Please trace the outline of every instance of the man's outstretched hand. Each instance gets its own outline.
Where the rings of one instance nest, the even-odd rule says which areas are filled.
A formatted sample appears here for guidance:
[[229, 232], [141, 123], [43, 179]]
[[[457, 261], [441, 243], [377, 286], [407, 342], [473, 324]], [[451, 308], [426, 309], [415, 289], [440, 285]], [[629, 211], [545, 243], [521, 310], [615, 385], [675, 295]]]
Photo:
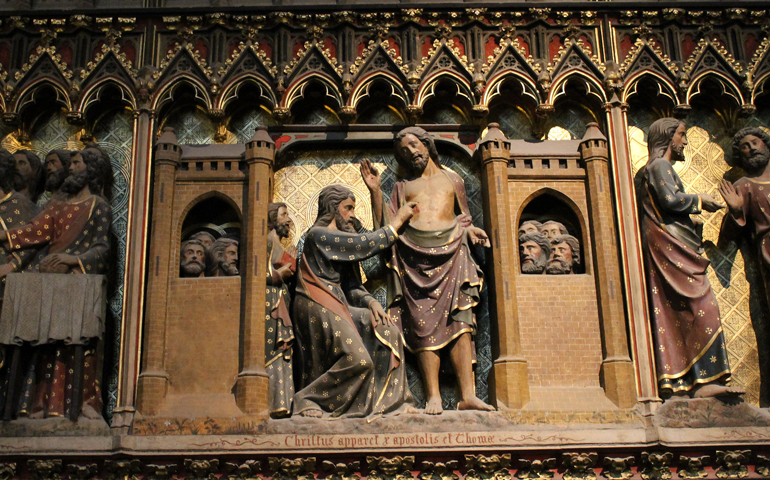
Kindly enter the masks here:
[[492, 246], [489, 240], [488, 236], [485, 231], [477, 227], [473, 226], [468, 226], [467, 228], [468, 236], [471, 242], [476, 245], [482, 245], [488, 248]]

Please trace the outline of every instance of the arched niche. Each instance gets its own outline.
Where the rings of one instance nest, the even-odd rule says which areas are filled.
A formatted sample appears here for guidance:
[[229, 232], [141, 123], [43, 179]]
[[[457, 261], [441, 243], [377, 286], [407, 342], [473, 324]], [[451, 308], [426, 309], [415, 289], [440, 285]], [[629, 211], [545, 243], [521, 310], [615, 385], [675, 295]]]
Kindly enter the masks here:
[[295, 101], [291, 107], [292, 123], [304, 125], [338, 125], [343, 123], [336, 112], [339, 107], [337, 98], [326, 83], [316, 80], [310, 80], [307, 84], [300, 86], [300, 92], [301, 98]]
[[424, 96], [423, 113], [421, 117], [421, 123], [430, 124], [466, 124], [470, 123], [470, 113], [474, 102], [470, 96], [460, 84], [449, 77], [445, 77], [437, 79], [428, 89], [428, 91]]
[[596, 121], [604, 131], [604, 116], [602, 112], [602, 102], [593, 84], [579, 76], [567, 80], [563, 87], [563, 91], [557, 97], [554, 106], [554, 112], [547, 123], [546, 136], [548, 140], [570, 140], [583, 139], [588, 123]]
[[519, 79], [511, 77], [496, 85], [496, 94], [490, 103], [489, 121], [498, 123], [505, 136], [510, 139], [519, 139], [534, 140], [539, 139], [534, 133], [535, 110], [537, 106], [537, 99], [524, 87]]
[[180, 82], [169, 94], [170, 101], [164, 104], [159, 115], [161, 121], [157, 132], [158, 136], [163, 128], [168, 126], [174, 128], [178, 143], [182, 144], [203, 145], [215, 143], [216, 125], [207, 114], [205, 104], [198, 91], [193, 85], [187, 82]]
[[234, 135], [237, 143], [247, 143], [252, 137], [256, 128], [260, 126], [273, 126], [278, 124], [273, 115], [273, 109], [264, 92], [264, 88], [255, 82], [244, 82], [235, 89], [232, 100], [228, 102], [225, 108], [225, 115], [227, 119], [227, 129], [230, 134]]
[[519, 216], [519, 222], [516, 226], [516, 232], [527, 221], [536, 221], [544, 224], [549, 221], [559, 222], [567, 229], [567, 233], [580, 241], [580, 265], [574, 267], [576, 274], [590, 273], [591, 269], [585, 254], [589, 251], [586, 244], [587, 240], [585, 220], [574, 203], [561, 193], [554, 190], [546, 189], [535, 193], [524, 205]]
[[374, 124], [407, 125], [406, 115], [404, 109], [408, 100], [403, 96], [402, 92], [396, 89], [393, 84], [381, 78], [373, 80], [365, 86], [358, 102], [357, 108], [358, 114], [356, 123], [361, 124]]
[[216, 192], [212, 192], [196, 199], [186, 210], [182, 224], [181, 235], [181, 242], [186, 241], [191, 235], [203, 231], [210, 233], [215, 239], [225, 237], [238, 239], [240, 236], [242, 216], [235, 203], [230, 198]]

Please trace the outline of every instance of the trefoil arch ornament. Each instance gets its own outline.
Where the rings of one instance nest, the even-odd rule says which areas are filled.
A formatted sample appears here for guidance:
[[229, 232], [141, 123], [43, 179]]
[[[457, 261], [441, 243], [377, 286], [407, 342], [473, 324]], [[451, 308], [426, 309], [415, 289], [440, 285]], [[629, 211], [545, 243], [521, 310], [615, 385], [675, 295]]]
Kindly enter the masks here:
[[248, 85], [255, 87], [258, 90], [259, 102], [272, 110], [276, 105], [277, 101], [273, 91], [264, 79], [258, 76], [249, 75], [245, 75], [235, 79], [224, 87], [215, 101], [215, 109], [224, 111], [238, 98], [242, 88]]
[[409, 104], [409, 95], [403, 88], [398, 78], [396, 78], [389, 72], [375, 72], [362, 79], [353, 89], [349, 99], [347, 105], [357, 109], [362, 101], [366, 98], [370, 96], [370, 90], [373, 85], [379, 81], [385, 83], [391, 88], [390, 99], [396, 99], [402, 103], [405, 109]]
[[206, 86], [200, 82], [200, 80], [188, 74], [184, 74], [177, 78], [176, 81], [166, 83], [158, 89], [152, 104], [152, 110], [158, 111], [173, 102], [175, 93], [184, 85], [192, 88], [194, 92], [194, 99], [202, 104], [201, 106], [209, 112], [212, 108], [212, 103], [211, 98], [207, 91]]

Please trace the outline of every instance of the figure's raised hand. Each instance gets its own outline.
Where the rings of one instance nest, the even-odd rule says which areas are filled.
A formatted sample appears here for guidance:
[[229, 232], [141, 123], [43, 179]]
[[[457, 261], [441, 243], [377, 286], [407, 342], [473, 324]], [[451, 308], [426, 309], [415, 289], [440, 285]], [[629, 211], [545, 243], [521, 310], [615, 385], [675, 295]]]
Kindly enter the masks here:
[[699, 194], [701, 201], [702, 205], [702, 209], [708, 212], [715, 212], [725, 207], [719, 201], [709, 194], [701, 193], [703, 194]]
[[379, 192], [381, 180], [379, 172], [375, 168], [369, 159], [363, 159], [360, 166], [361, 175], [364, 182], [371, 193]]
[[488, 236], [485, 231], [477, 227], [473, 226], [469, 226], [467, 229], [469, 240], [474, 244], [478, 245], [482, 245], [488, 248], [492, 246], [489, 240]]
[[730, 213], [734, 216], [739, 216], [742, 211], [744, 202], [743, 198], [736, 190], [732, 183], [723, 179], [719, 185], [719, 191], [729, 209]]

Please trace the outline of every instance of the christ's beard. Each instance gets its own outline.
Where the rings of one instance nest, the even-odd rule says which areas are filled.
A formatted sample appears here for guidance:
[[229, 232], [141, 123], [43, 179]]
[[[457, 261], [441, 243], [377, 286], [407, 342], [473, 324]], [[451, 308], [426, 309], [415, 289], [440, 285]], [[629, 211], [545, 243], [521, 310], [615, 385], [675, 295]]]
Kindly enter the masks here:
[[204, 270], [204, 266], [203, 263], [197, 260], [189, 260], [181, 265], [182, 270], [186, 276], [195, 277], [199, 276]]
[[569, 274], [571, 271], [571, 264], [561, 259], [553, 259], [548, 262], [546, 270], [546, 274]]
[[46, 191], [54, 191], [60, 189], [67, 177], [67, 170], [63, 168], [52, 172], [47, 175], [45, 187]]
[[79, 192], [87, 185], [88, 179], [88, 172], [84, 170], [79, 172], [71, 174], [65, 179], [60, 188], [61, 191], [68, 194], [75, 194]]
[[355, 217], [351, 217], [349, 221], [344, 219], [338, 211], [335, 217], [335, 222], [338, 230], [348, 233], [358, 233], [358, 230], [356, 228], [356, 224], [360, 225]]
[[672, 144], [671, 147], [674, 159], [677, 160], [684, 160], [684, 154], [685, 146], [683, 145], [678, 145]]
[[770, 152], [766, 149], [756, 153], [747, 158], [743, 159], [744, 167], [745, 170], [752, 173], [760, 171], [766, 167], [770, 158]]
[[421, 176], [427, 167], [428, 161], [424, 157], [420, 156], [412, 158], [412, 168], [414, 176]]
[[[547, 259], [544, 255], [538, 258], [527, 256], [522, 264], [522, 273], [529, 274], [540, 274], [545, 271]], [[526, 260], [531, 260], [531, 262], [527, 262]]]

